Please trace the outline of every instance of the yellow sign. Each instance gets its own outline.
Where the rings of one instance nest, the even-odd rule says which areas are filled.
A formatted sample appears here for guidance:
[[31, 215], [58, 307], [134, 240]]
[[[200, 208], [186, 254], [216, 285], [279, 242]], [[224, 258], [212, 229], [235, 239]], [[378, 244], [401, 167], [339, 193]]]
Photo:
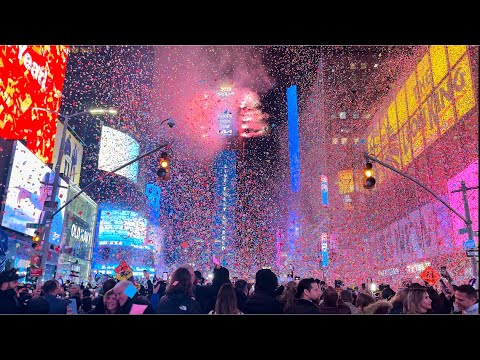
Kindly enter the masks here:
[[393, 100], [375, 118], [367, 138], [368, 153], [396, 162], [400, 168], [406, 166], [416, 157], [473, 109], [477, 105], [473, 86], [471, 69], [466, 46], [439, 46], [430, 46], [430, 47], [404, 84], [395, 95]]
[[353, 172], [352, 168], [347, 170], [343, 170], [338, 172], [338, 176], [339, 182], [338, 180], [339, 192], [341, 194], [345, 194], [350, 193], [354, 191], [353, 176]]

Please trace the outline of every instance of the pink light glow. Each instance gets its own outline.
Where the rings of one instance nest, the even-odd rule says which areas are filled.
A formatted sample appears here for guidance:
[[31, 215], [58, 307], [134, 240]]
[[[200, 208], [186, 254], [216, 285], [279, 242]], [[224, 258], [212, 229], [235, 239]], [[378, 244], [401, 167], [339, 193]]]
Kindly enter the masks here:
[[[463, 216], [465, 215], [463, 200], [461, 192], [451, 193], [451, 191], [459, 189], [461, 185], [461, 181], [464, 180], [467, 187], [474, 187], [479, 185], [478, 160], [477, 160], [447, 182], [448, 194], [450, 206]], [[472, 223], [473, 231], [478, 231], [479, 212], [478, 205], [478, 189], [467, 191], [467, 195]], [[458, 247], [462, 247], [463, 242], [467, 240], [467, 234], [459, 234], [458, 229], [465, 228], [465, 224], [459, 217], [452, 213], [451, 216], [455, 245]], [[478, 247], [478, 238], [475, 238], [475, 240]]]

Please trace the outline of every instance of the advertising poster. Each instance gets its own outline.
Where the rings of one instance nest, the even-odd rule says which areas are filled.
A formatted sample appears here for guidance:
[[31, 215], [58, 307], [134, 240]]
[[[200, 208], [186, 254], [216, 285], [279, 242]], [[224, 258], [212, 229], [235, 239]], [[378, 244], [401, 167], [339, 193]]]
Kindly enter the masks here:
[[41, 110], [33, 110], [28, 108], [37, 107], [53, 111], [58, 111], [64, 82], [68, 52], [68, 46], [62, 46], [46, 45], [42, 46], [30, 45], [7, 45], [0, 47], [0, 95], [0, 137], [12, 140], [26, 140], [27, 148], [43, 162], [48, 164], [52, 162], [57, 115]]

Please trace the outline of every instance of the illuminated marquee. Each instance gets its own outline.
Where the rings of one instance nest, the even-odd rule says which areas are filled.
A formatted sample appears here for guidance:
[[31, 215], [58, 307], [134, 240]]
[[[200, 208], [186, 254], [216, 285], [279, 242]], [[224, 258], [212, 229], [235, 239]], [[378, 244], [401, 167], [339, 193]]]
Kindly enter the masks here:
[[53, 154], [56, 130], [57, 115], [44, 111], [27, 109], [31, 107], [39, 107], [58, 112], [63, 87], [68, 51], [68, 46], [53, 46], [49, 45], [41, 46], [26, 45], [10, 46], [0, 46], [0, 137], [12, 140], [26, 140], [28, 149], [45, 163], [51, 163]]
[[328, 266], [328, 237], [327, 233], [322, 233], [321, 236], [321, 241], [322, 259], [322, 266]]
[[401, 169], [405, 167], [458, 121], [462, 119], [476, 104], [472, 80], [471, 67], [467, 51], [467, 46], [430, 46], [427, 52], [403, 85], [394, 96], [392, 101], [376, 119], [373, 123], [367, 139], [368, 152], [388, 160], [397, 168]]

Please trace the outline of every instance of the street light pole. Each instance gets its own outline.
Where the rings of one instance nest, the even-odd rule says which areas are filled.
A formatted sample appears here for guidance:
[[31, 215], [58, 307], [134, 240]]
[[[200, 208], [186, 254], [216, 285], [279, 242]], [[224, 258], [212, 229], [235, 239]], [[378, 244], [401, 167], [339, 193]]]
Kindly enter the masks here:
[[[107, 113], [116, 114], [116, 110], [110, 109], [94, 109], [77, 113], [71, 115], [67, 115], [47, 109], [39, 107], [32, 107], [26, 109], [44, 111], [55, 114], [64, 119], [63, 128], [56, 165], [55, 164], [54, 177], [50, 199], [51, 201], [55, 201], [60, 186], [59, 182], [60, 170], [63, 159], [65, 147], [65, 141], [68, 123], [71, 118], [81, 116], [87, 114], [95, 115]], [[37, 278], [37, 287], [42, 284], [46, 269], [46, 263], [50, 246], [49, 239], [53, 217], [51, 214], [51, 209], [44, 212], [44, 216], [41, 220], [41, 224], [44, 229], [43, 234], [43, 242], [42, 251], [43, 253], [41, 257], [40, 268], [43, 270], [41, 275]]]
[[[397, 169], [385, 163], [373, 156], [365, 152], [364, 155], [367, 161], [370, 160], [375, 162], [403, 176], [412, 181], [424, 189], [432, 195], [439, 201], [460, 218], [465, 223], [468, 233], [469, 239], [473, 240], [474, 233], [472, 227], [472, 221], [470, 217], [470, 213], [468, 203], [466, 196], [466, 191], [477, 188], [466, 188], [464, 180], [461, 184], [462, 184], [462, 188], [451, 192], [456, 192], [461, 191], [463, 195], [464, 206], [465, 208], [466, 218], [461, 215], [438, 196], [431, 190], [427, 187], [419, 182], [419, 181]], [[475, 278], [478, 279], [478, 271], [477, 262], [473, 256], [471, 260], [472, 269], [472, 273]]]

